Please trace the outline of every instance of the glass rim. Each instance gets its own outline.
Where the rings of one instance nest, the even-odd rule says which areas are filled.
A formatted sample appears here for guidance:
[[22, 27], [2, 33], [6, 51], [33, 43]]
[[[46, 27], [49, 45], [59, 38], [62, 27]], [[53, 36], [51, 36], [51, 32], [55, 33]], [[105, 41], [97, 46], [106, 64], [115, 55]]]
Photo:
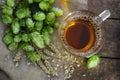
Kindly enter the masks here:
[[[101, 24], [97, 24], [97, 23], [94, 18], [97, 16], [93, 13], [89, 11], [84, 10], [86, 11], [81, 10], [83, 11], [75, 11], [69, 14], [68, 15], [64, 20], [62, 24], [61, 23], [60, 27], [58, 31], [58, 34], [60, 42], [66, 51], [67, 50], [69, 52], [78, 56], [87, 57], [89, 57], [98, 52], [102, 47], [105, 41], [105, 32], [103, 28], [101, 27], [102, 25]], [[97, 25], [94, 27], [96, 27], [100, 26], [99, 29], [101, 33], [101, 38], [98, 37], [98, 40], [95, 40], [94, 44], [95, 43], [91, 48], [86, 51], [82, 52], [79, 50], [77, 50], [71, 47], [67, 44], [65, 36], [63, 36], [64, 32], [64, 28], [65, 28], [67, 23], [72, 20], [73, 20], [74, 17], [77, 17], [81, 19], [84, 17], [87, 17], [85, 19], [89, 20], [87, 19], [89, 16], [90, 21], [91, 19], [93, 23]], [[96, 34], [95, 32], [95, 36], [96, 38]], [[97, 28], [93, 28], [95, 29]]]

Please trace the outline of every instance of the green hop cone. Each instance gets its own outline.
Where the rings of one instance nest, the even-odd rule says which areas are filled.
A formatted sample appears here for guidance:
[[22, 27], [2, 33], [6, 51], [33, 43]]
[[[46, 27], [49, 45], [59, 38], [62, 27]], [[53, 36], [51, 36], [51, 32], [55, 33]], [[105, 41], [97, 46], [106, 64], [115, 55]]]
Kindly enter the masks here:
[[58, 21], [55, 21], [54, 24], [54, 28], [59, 28], [60, 24]]
[[35, 22], [35, 30], [39, 32], [41, 32], [41, 31], [43, 27], [43, 22], [42, 21], [40, 22]]
[[32, 12], [28, 9], [30, 8], [19, 8], [21, 9], [17, 9], [16, 14], [16, 16], [20, 19], [27, 17], [30, 17], [31, 13]]
[[34, 22], [33, 22], [32, 18], [27, 18], [26, 20], [26, 24], [29, 30], [32, 30], [34, 26]]
[[45, 24], [52, 25], [53, 25], [56, 19], [55, 14], [54, 12], [49, 12], [46, 16], [45, 22], [47, 23]]
[[55, 1], [56, 0], [48, 0], [48, 3], [53, 4]]
[[33, 32], [32, 34], [31, 32], [32, 42], [39, 48], [44, 48], [45, 46], [44, 41], [41, 34], [38, 32]]
[[27, 53], [28, 57], [29, 60], [34, 63], [35, 62], [36, 62], [40, 61], [41, 57], [41, 55], [36, 53], [37, 52], [30, 51], [32, 52], [29, 52]]
[[33, 3], [33, 0], [28, 0], [28, 3], [31, 4]]
[[49, 2], [47, 3], [52, 4], [56, 1], [54, 0], [42, 0], [45, 2]]
[[42, 31], [43, 39], [46, 45], [49, 45], [51, 41], [50, 34], [46, 31], [44, 31], [43, 33]]
[[54, 7], [50, 10], [55, 13], [56, 17], [59, 17], [63, 15], [63, 11], [61, 9]]
[[39, 3], [39, 8], [44, 11], [48, 11], [48, 10], [50, 7], [49, 3], [47, 2], [43, 1]]
[[33, 16], [33, 18], [37, 21], [43, 21], [45, 18], [46, 17], [44, 13], [42, 12], [36, 12]]
[[34, 2], [41, 2], [43, 0], [34, 0]]
[[12, 8], [6, 5], [5, 4], [2, 8], [2, 11], [4, 14], [12, 16], [13, 10]]
[[48, 26], [46, 26], [46, 28], [49, 34], [51, 34], [55, 31], [54, 30], [52, 27]]
[[7, 33], [3, 38], [4, 43], [8, 45], [9, 44], [13, 42], [13, 34], [11, 33]]
[[11, 24], [12, 22], [12, 17], [8, 15], [3, 15], [2, 18], [4, 24]]
[[25, 27], [26, 24], [25, 19], [21, 19], [20, 22], [19, 20], [20, 26]]
[[20, 25], [18, 21], [16, 20], [14, 20], [11, 25], [13, 33], [16, 34], [18, 34], [20, 30]]
[[14, 37], [14, 42], [15, 42], [19, 43], [22, 39], [20, 34], [16, 35]]
[[15, 0], [7, 0], [6, 2], [8, 6], [13, 7], [14, 7], [15, 3]]
[[100, 60], [99, 56], [96, 54], [92, 56], [88, 59], [87, 64], [88, 69], [93, 68], [97, 66], [99, 64]]
[[31, 45], [27, 43], [25, 43], [21, 45], [22, 49], [26, 51], [34, 51], [34, 47]]
[[13, 51], [17, 49], [18, 47], [18, 43], [14, 42], [13, 42], [9, 44], [8, 49], [11, 51]]
[[22, 37], [22, 41], [27, 42], [29, 42], [31, 40], [31, 36], [28, 34], [23, 34]]

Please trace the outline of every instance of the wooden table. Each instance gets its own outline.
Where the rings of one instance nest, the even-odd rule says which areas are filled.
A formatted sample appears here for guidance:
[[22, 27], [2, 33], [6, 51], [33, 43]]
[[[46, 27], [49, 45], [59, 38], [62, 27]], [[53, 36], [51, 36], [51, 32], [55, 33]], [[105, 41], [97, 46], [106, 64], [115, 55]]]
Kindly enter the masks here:
[[103, 11], [103, 10], [108, 9], [110, 10], [112, 15], [110, 15], [112, 16], [103, 23], [106, 28], [106, 41], [103, 48], [102, 49], [99, 53], [99, 54], [101, 57], [101, 61], [98, 67], [91, 69], [88, 70], [85, 66], [85, 64], [81, 65], [81, 67], [76, 70], [71, 78], [67, 80], [120, 80], [120, 0], [88, 0], [88, 10], [89, 10], [97, 14], [98, 14]]
[[[120, 45], [120, 0], [63, 0], [66, 1], [70, 4], [68, 5], [72, 5], [73, 6], [69, 6], [70, 10], [71, 11], [83, 9], [89, 10], [97, 14], [101, 13], [103, 10], [108, 9], [110, 10], [112, 14], [110, 18], [103, 23], [103, 24], [106, 28], [106, 41], [103, 48], [102, 49], [99, 53], [99, 54], [101, 57], [100, 64], [96, 68], [90, 69], [88, 70], [86, 67], [86, 63], [81, 64], [81, 66], [75, 70], [75, 71], [70, 79], [67, 80], [120, 80], [120, 49], [119, 51]], [[8, 59], [10, 60], [5, 60], [5, 58], [8, 54], [9, 56], [9, 52], [6, 47], [2, 41], [2, 38], [4, 30], [4, 26], [1, 20], [1, 16], [0, 17], [0, 54], [0, 68], [6, 72], [10, 77], [13, 80], [47, 80], [46, 77], [46, 76], [40, 68], [32, 66], [27, 66], [25, 61], [27, 60], [23, 58], [23, 59], [19, 67], [17, 68], [15, 67], [13, 61], [12, 63], [12, 58]], [[3, 72], [2, 73], [0, 69], [0, 80], [8, 80], [8, 79], [4, 77]], [[4, 0], [1, 0], [0, 2], [0, 6], [2, 5]], [[0, 10], [0, 15], [1, 15], [1, 11]], [[55, 0], [58, 1], [60, 0]], [[60, 5], [55, 5], [58, 6]], [[56, 80], [58, 80], [57, 78]], [[61, 80], [60, 78], [59, 80]]]

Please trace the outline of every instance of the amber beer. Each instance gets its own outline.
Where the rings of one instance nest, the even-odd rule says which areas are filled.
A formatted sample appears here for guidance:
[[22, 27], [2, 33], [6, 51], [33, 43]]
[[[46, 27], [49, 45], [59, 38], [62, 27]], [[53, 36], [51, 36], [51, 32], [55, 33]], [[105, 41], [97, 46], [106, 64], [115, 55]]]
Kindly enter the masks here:
[[81, 50], [82, 51], [86, 51], [91, 48], [95, 41], [95, 32], [92, 24], [88, 21], [83, 20], [79, 19], [78, 20], [74, 20], [68, 23], [66, 26], [64, 35], [67, 41], [68, 45], [74, 48], [75, 49]]
[[106, 10], [102, 12], [99, 16], [95, 16], [92, 12], [86, 11], [76, 11], [72, 13], [69, 14], [65, 19], [61, 25], [58, 32], [59, 36], [58, 34], [61, 43], [66, 50], [71, 53], [76, 55], [85, 57], [89, 57], [94, 54], [98, 52], [101, 48], [102, 47], [105, 40], [105, 34], [104, 27], [100, 24], [105, 20], [110, 16], [110, 14], [109, 10]]

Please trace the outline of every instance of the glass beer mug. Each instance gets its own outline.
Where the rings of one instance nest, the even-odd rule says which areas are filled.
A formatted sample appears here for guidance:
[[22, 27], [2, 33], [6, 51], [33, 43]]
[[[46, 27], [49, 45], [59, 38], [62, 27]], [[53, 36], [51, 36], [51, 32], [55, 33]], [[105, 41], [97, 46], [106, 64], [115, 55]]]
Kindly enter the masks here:
[[89, 57], [98, 52], [102, 47], [104, 43], [105, 39], [105, 30], [103, 26], [100, 24], [104, 21], [110, 16], [110, 11], [108, 10], [104, 10], [101, 14], [97, 16], [93, 13], [89, 11], [83, 10], [79, 11], [75, 11], [71, 13], [65, 18], [63, 22], [60, 26], [58, 31], [58, 35], [61, 43], [64, 48], [69, 52], [78, 56], [87, 57]]

